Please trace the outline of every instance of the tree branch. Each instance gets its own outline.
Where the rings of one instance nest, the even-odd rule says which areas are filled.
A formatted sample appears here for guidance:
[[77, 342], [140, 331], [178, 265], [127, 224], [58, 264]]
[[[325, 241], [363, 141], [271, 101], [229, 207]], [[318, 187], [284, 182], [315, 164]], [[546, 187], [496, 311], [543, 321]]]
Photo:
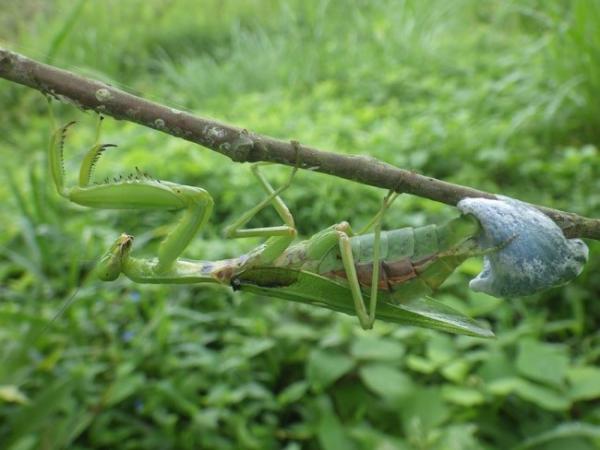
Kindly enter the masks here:
[[[265, 161], [294, 166], [299, 158], [301, 167], [370, 185], [427, 198], [454, 206], [465, 197], [496, 198], [493, 194], [468, 187], [449, 183], [392, 166], [370, 157], [336, 154], [254, 133], [235, 127], [192, 115], [130, 94], [102, 82], [86, 78], [64, 70], [38, 62], [0, 47], [0, 77], [24, 85], [61, 100], [70, 102], [82, 109], [89, 109], [119, 119], [128, 120], [201, 145], [220, 153], [237, 162], [248, 162]], [[533, 205], [551, 218], [560, 226], [567, 237], [582, 237], [600, 240], [600, 220], [537, 205]]]

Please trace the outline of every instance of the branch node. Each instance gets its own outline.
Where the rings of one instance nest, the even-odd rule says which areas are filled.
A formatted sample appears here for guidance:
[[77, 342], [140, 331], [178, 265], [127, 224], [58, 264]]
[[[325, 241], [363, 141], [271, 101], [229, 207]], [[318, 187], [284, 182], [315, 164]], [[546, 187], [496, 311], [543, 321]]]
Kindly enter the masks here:
[[233, 161], [242, 163], [243, 162], [248, 162], [250, 159], [250, 155], [255, 146], [255, 142], [250, 136], [249, 132], [245, 129], [244, 129], [239, 132], [237, 137], [230, 143], [225, 143], [220, 145], [220, 148], [222, 148], [227, 144], [229, 147], [227, 151], [229, 156]]

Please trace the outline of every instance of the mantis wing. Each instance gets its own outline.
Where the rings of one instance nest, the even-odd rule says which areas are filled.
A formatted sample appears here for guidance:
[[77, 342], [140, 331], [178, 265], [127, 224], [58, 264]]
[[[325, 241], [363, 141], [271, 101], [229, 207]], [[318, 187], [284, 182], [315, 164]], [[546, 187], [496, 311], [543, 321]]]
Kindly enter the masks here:
[[[279, 268], [254, 268], [243, 273], [236, 280], [236, 288], [245, 291], [326, 308], [351, 315], [355, 315], [355, 310], [348, 287], [332, 280], [313, 273]], [[429, 297], [405, 301], [399, 304], [393, 303], [386, 299], [385, 293], [380, 293], [378, 299], [377, 318], [386, 321], [415, 326], [430, 328], [453, 333], [486, 338], [494, 337], [494, 333], [463, 314]]]

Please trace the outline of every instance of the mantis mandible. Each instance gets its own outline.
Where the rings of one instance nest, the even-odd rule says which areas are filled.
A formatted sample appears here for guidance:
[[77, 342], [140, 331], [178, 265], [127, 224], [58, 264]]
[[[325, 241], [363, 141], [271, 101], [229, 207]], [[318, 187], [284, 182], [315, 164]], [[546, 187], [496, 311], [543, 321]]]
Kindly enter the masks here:
[[[375, 231], [367, 234], [354, 234], [348, 222], [342, 222], [324, 229], [306, 240], [293, 244], [297, 234], [293, 217], [280, 195], [290, 184], [299, 165], [293, 169], [287, 183], [275, 190], [259, 169], [262, 163], [253, 164], [251, 170], [266, 194], [265, 198], [224, 230], [226, 238], [265, 237], [264, 243], [240, 256], [216, 261], [185, 260], [181, 255], [200, 229], [207, 223], [213, 207], [213, 198], [202, 188], [152, 179], [137, 169], [137, 175], [97, 184], [91, 182], [92, 171], [103, 151], [111, 145], [100, 144], [100, 118], [95, 143], [86, 154], [80, 168], [78, 185], [67, 188], [64, 180], [63, 149], [67, 131], [73, 122], [54, 129], [49, 146], [49, 160], [52, 177], [58, 193], [69, 201], [91, 208], [180, 211], [181, 217], [160, 244], [157, 256], [153, 258], [139, 258], [131, 255], [133, 236], [123, 233], [102, 257], [96, 270], [101, 280], [114, 280], [122, 273], [135, 282], [167, 284], [218, 283], [242, 290], [320, 306], [358, 316], [360, 324], [364, 329], [371, 329], [376, 317], [385, 320], [482, 337], [494, 336], [492, 332], [469, 318], [429, 297], [466, 258], [483, 254], [474, 237], [479, 231], [479, 221], [470, 215], [460, 216], [445, 224], [381, 231], [382, 217], [398, 194], [390, 192], [384, 199], [380, 210], [370, 223]], [[259, 211], [271, 205], [282, 220], [283, 225], [261, 228], [244, 228]]]

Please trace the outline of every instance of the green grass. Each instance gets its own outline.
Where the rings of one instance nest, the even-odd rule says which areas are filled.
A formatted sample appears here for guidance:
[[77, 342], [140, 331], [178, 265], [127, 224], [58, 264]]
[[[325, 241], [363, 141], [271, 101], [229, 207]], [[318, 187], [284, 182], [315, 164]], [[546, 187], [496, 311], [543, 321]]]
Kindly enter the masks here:
[[[37, 93], [0, 80], [0, 160], [0, 362], [0, 441], [6, 449], [113, 448], [320, 449], [594, 449], [600, 444], [598, 301], [598, 244], [591, 243], [592, 258], [583, 275], [570, 285], [532, 298], [503, 301], [467, 291], [466, 282], [480, 267], [476, 260], [463, 265], [436, 297], [491, 324], [499, 337], [492, 342], [379, 323], [373, 332], [360, 331], [356, 318], [205, 286], [140, 286], [123, 279], [108, 285], [88, 278], [95, 260], [124, 229], [136, 235], [136, 246], [153, 255], [163, 232], [174, 219], [171, 215], [86, 210], [66, 203], [55, 194], [47, 176], [44, 152], [50, 127], [44, 99]], [[599, 2], [487, 1], [218, 1], [166, 0], [83, 2], [29, 0], [4, 9], [0, 21], [0, 43], [28, 55], [108, 81], [155, 100], [256, 131], [336, 151], [368, 155], [440, 178], [596, 217], [600, 209], [598, 147]], [[105, 154], [97, 169], [96, 178], [128, 172], [137, 164], [158, 178], [205, 187], [216, 199], [216, 209], [210, 224], [185, 255], [210, 260], [239, 254], [257, 242], [222, 241], [221, 228], [262, 197], [247, 169], [211, 152], [131, 124], [108, 120], [102, 138], [121, 147]], [[359, 229], [376, 211], [384, 192], [308, 172], [299, 174], [285, 196], [303, 236], [345, 219]], [[439, 204], [406, 196], [386, 215], [386, 228], [440, 222], [457, 212]], [[70, 184], [74, 182], [82, 152], [93, 141], [94, 117], [62, 104], [57, 111], [61, 120], [78, 120], [65, 150]], [[289, 170], [272, 167], [268, 174], [275, 184], [286, 179]], [[276, 216], [267, 210], [256, 223], [276, 224]], [[75, 293], [73, 303], [61, 313], [61, 305]]]
[[597, 25], [600, 21], [600, 3], [596, 1], [577, 0], [573, 2], [566, 21], [561, 21], [556, 17], [561, 11], [553, 11], [551, 17], [560, 23], [556, 33], [551, 37], [548, 55], [548, 64], [552, 71], [552, 81], [557, 90], [556, 99], [549, 105], [547, 115], [553, 119], [562, 121], [569, 126], [568, 130], [580, 140], [590, 139], [596, 142], [600, 139], [600, 106], [596, 100], [600, 85], [600, 31]]

